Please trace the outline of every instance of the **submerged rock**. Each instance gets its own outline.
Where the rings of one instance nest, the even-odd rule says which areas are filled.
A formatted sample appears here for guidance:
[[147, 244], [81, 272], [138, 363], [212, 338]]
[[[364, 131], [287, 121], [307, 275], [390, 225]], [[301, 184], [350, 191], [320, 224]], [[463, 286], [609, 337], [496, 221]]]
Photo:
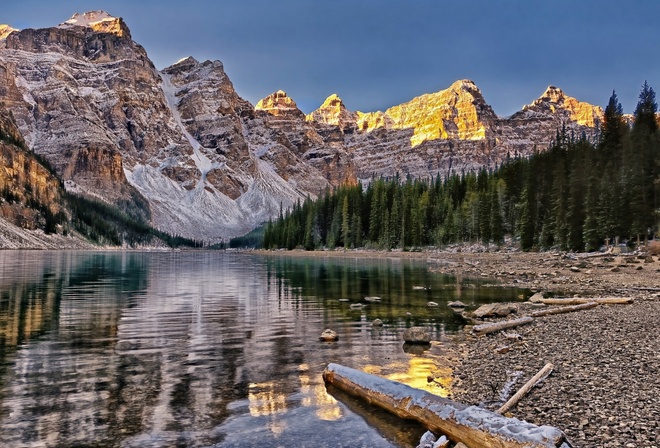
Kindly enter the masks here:
[[377, 318], [372, 321], [372, 326], [379, 326], [377, 327], [383, 326], [383, 323], [381, 319]]
[[404, 331], [403, 335], [403, 339], [406, 343], [417, 344], [426, 344], [430, 343], [431, 339], [431, 335], [427, 328], [423, 327], [411, 327]]
[[329, 342], [336, 341], [339, 339], [337, 333], [334, 331], [330, 329], [325, 329], [321, 334], [319, 338], [320, 341]]
[[430, 307], [437, 307], [438, 305], [438, 303], [432, 301], [428, 301], [430, 302], [427, 302], [427, 306]]
[[452, 308], [465, 308], [466, 306], [467, 305], [460, 301], [451, 301], [453, 302], [448, 302], [448, 306]]

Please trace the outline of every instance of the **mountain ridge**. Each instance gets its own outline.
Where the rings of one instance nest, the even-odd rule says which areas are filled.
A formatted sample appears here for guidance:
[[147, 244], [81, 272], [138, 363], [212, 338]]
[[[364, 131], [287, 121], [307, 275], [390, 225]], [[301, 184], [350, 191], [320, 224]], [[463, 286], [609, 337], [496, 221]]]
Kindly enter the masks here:
[[305, 115], [285, 92], [277, 91], [253, 105], [239, 96], [220, 61], [202, 61], [189, 56], [160, 71], [156, 69], [143, 47], [134, 42], [124, 21], [101, 11], [78, 14], [56, 27], [8, 32], [0, 42], [0, 99], [13, 113], [30, 149], [48, 159], [65, 181], [67, 188], [113, 203], [170, 233], [214, 242], [246, 232], [308, 196], [313, 197], [330, 187], [380, 176], [406, 175], [428, 177], [501, 164], [511, 155], [527, 156], [548, 146], [560, 127], [594, 138], [603, 110], [576, 100], [555, 88], [510, 117], [497, 117], [477, 86], [471, 80], [458, 80], [444, 90], [419, 96], [381, 112], [348, 111], [339, 95], [330, 95], [317, 110]]

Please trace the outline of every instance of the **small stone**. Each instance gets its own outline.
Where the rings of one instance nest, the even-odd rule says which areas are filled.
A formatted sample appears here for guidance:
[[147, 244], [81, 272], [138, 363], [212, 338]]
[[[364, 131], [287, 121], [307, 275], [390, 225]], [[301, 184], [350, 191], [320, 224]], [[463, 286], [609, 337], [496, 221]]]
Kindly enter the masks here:
[[544, 296], [543, 293], [539, 292], [537, 292], [529, 298], [529, 301], [533, 303], [540, 303], [543, 298], [544, 300]]
[[377, 318], [372, 321], [372, 326], [383, 326], [383, 323], [381, 319]]
[[577, 266], [572, 266], [571, 268], [570, 266], [570, 271], [575, 273], [580, 272], [580, 268], [576, 267]]
[[325, 329], [321, 334], [319, 338], [320, 341], [329, 342], [336, 341], [339, 339], [337, 333], [334, 331], [330, 329]]
[[434, 445], [436, 441], [436, 437], [432, 432], [428, 431], [421, 436], [420, 441], [416, 448], [433, 448]]
[[368, 302], [380, 302], [382, 299], [380, 297], [374, 296], [370, 296], [368, 297], [364, 297], [364, 300]]
[[352, 304], [351, 303], [350, 308], [355, 309], [360, 309], [364, 307], [364, 305], [360, 303], [356, 303], [358, 304]]
[[644, 268], [640, 265], [636, 266], [635, 270], [639, 270], [638, 271], [643, 269]]
[[495, 349], [496, 352], [500, 354], [504, 354], [510, 351], [510, 346], [500, 346]]
[[609, 270], [609, 271], [614, 273], [619, 272], [620, 272], [620, 268], [618, 267], [614, 267]]
[[430, 307], [437, 307], [438, 305], [438, 303], [432, 301], [428, 301], [430, 302], [427, 302], [427, 306]]

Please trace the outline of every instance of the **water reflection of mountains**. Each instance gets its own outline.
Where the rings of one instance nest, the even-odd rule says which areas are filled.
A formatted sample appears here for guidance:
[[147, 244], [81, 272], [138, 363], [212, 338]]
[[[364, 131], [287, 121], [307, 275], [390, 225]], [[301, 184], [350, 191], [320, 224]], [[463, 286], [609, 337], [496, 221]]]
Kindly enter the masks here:
[[[69, 446], [93, 443], [99, 446], [268, 446], [274, 444], [298, 447], [303, 439], [328, 447], [350, 441], [355, 433], [366, 446], [395, 446], [407, 437], [411, 444], [420, 437], [414, 430], [389, 435], [326, 393], [320, 374], [327, 363], [335, 362], [367, 369], [381, 369], [378, 373], [411, 382], [425, 380], [430, 356], [404, 353], [400, 340], [400, 329], [412, 322], [430, 323], [438, 337], [454, 324], [444, 320], [448, 307], [427, 308], [426, 301], [460, 300], [479, 302], [481, 296], [463, 281], [428, 273], [424, 264], [381, 260], [334, 260], [329, 262], [255, 257], [208, 252], [168, 253], [0, 252], [2, 274], [0, 304], [0, 439], [12, 446]], [[341, 340], [331, 344], [319, 343], [318, 336], [327, 326], [337, 330]], [[382, 296], [382, 301], [354, 311], [340, 297], [357, 304], [367, 296]], [[379, 316], [387, 324], [381, 329], [371, 328], [370, 319]]]

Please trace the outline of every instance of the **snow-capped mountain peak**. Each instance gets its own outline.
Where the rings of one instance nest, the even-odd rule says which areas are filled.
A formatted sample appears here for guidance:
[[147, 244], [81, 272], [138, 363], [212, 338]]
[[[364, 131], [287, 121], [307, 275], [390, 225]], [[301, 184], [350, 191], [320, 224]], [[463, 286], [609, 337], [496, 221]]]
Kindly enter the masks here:
[[82, 26], [86, 27], [91, 26], [99, 22], [106, 21], [113, 21], [118, 19], [111, 15], [106, 12], [101, 10], [91, 11], [83, 13], [76, 13], [68, 20], [59, 26]]

